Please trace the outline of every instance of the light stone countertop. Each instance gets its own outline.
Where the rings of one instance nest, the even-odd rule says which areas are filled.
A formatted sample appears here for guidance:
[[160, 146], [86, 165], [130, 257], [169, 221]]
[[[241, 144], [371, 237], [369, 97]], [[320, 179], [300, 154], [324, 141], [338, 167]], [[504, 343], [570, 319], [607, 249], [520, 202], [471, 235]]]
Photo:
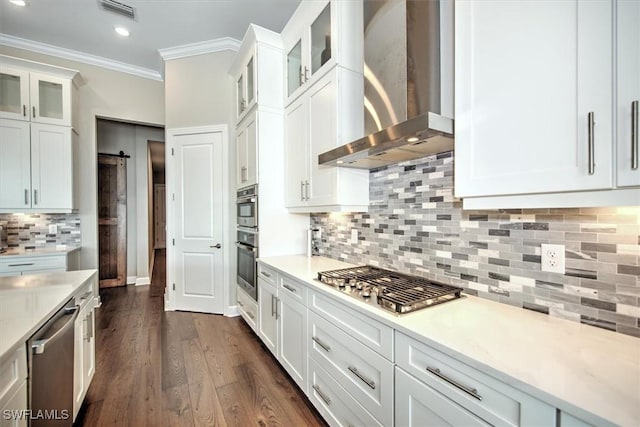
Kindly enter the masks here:
[[323, 293], [412, 337], [516, 388], [585, 420], [598, 424], [598, 417], [625, 426], [640, 426], [640, 339], [606, 330], [471, 296], [399, 316], [359, 301], [315, 280], [319, 271], [351, 267], [354, 265], [326, 258], [297, 255], [260, 258], [258, 261], [281, 271], [309, 285], [313, 289]]
[[0, 253], [0, 257], [11, 257], [15, 256], [20, 257], [35, 257], [40, 256], [63, 255], [68, 254], [81, 249], [81, 246], [67, 246], [63, 248], [59, 248], [47, 247], [25, 250], [22, 248], [8, 248], [6, 252]]
[[47, 273], [9, 277], [0, 277], [0, 359], [9, 351], [24, 342], [69, 300], [86, 282], [97, 280], [97, 270], [81, 270], [79, 271]]

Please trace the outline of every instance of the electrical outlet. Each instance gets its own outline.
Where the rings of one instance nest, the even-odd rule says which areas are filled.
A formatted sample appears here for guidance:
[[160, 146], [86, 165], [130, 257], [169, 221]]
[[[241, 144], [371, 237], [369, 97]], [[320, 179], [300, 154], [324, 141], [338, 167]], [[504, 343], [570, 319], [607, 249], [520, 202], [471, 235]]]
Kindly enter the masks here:
[[541, 244], [541, 271], [560, 273], [565, 274], [565, 245], [545, 244]]
[[49, 232], [49, 234], [57, 234], [57, 224], [51, 224], [48, 226]]
[[357, 244], [358, 242], [358, 230], [356, 229], [352, 229], [351, 232], [351, 243], [353, 244]]

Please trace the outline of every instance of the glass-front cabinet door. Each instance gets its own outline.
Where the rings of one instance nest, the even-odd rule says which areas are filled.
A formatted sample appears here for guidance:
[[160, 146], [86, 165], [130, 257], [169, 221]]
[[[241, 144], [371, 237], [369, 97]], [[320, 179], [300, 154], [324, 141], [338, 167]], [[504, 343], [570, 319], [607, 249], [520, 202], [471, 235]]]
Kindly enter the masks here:
[[0, 117], [5, 118], [21, 120], [29, 120], [29, 112], [30, 108], [29, 97], [29, 71], [14, 69], [6, 67], [0, 67]]
[[247, 105], [250, 105], [254, 100], [255, 89], [254, 80], [254, 59], [252, 56], [247, 64], [246, 69], [246, 76], [247, 82], [246, 80], [247, 90]]
[[71, 126], [71, 104], [70, 93], [71, 95], [70, 81], [66, 79], [34, 73], [30, 73], [30, 77], [31, 121], [42, 123]]
[[330, 60], [332, 56], [331, 45], [331, 3], [329, 3], [315, 20], [311, 26], [311, 38], [310, 42], [311, 46], [311, 75], [315, 74], [322, 66]]
[[246, 105], [246, 101], [244, 91], [244, 76], [242, 75], [241, 74], [237, 82], [237, 99], [238, 107], [237, 111], [239, 117], [240, 116], [244, 110]]
[[287, 55], [287, 95], [290, 96], [301, 86], [304, 81], [305, 74], [302, 68], [302, 41], [298, 39], [298, 41]]

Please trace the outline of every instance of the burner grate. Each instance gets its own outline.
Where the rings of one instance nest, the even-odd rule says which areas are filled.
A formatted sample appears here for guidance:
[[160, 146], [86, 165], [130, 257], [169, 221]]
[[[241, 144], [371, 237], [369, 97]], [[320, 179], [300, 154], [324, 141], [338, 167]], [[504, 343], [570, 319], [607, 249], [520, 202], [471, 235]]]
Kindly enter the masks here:
[[322, 272], [318, 273], [318, 279], [323, 283], [335, 286], [341, 286], [354, 284], [371, 286], [377, 290], [377, 301], [379, 305], [388, 310], [398, 313], [403, 313], [438, 304], [454, 299], [460, 298], [461, 288], [433, 282], [424, 278], [391, 271], [371, 266], [358, 267]]

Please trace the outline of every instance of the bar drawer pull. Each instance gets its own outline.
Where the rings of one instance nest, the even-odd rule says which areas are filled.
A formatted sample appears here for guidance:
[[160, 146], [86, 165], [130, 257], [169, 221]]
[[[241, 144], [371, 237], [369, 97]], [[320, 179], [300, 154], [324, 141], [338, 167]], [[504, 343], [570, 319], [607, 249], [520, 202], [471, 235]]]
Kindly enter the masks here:
[[325, 343], [324, 343], [318, 338], [314, 336], [313, 335], [312, 340], [315, 342], [323, 349], [327, 352], [331, 351], [331, 347]]
[[638, 148], [639, 140], [638, 142], [639, 136], [639, 124], [638, 126], [639, 118], [639, 101], [632, 101], [631, 107], [632, 115], [631, 125], [632, 123], [631, 136], [631, 166], [632, 170], [638, 169], [638, 154], [639, 146]]
[[283, 287], [291, 292], [297, 292], [297, 289], [294, 288], [286, 284], [283, 284]]
[[271, 276], [272, 275], [264, 271], [260, 271], [262, 272], [260, 273], [266, 277], [270, 278]]
[[457, 388], [470, 395], [478, 400], [482, 401], [482, 397], [477, 393], [477, 389], [465, 386], [450, 378], [441, 373], [440, 369], [437, 368], [427, 367], [426, 370], [441, 379]]
[[370, 388], [375, 390], [376, 386], [375, 387], [375, 382], [372, 380], [367, 378], [358, 371], [355, 367], [349, 366], [348, 367], [349, 371], [350, 371], [362, 381], [370, 387]]
[[255, 317], [251, 312], [247, 312], [247, 315], [253, 320], [255, 320]]
[[21, 263], [19, 264], [10, 264], [7, 266], [12, 267], [16, 267], [27, 266], [31, 266], [35, 264], [33, 263]]
[[322, 392], [319, 386], [314, 384], [312, 387], [313, 389], [324, 402], [328, 405], [330, 405], [331, 401], [331, 399]]
[[595, 127], [594, 113], [589, 111], [588, 116], [588, 174], [592, 176], [595, 172], [595, 152], [594, 154], [595, 146], [595, 140], [594, 125]]

